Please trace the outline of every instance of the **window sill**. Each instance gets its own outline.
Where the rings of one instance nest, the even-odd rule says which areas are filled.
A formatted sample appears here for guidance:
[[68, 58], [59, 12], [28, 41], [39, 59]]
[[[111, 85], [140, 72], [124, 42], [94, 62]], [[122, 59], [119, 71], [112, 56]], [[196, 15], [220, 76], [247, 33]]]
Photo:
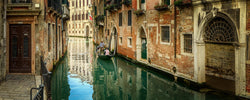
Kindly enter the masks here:
[[170, 45], [172, 43], [168, 42], [162, 42], [161, 40], [160, 44], [166, 45]]
[[181, 55], [193, 57], [193, 53], [188, 53], [182, 52]]

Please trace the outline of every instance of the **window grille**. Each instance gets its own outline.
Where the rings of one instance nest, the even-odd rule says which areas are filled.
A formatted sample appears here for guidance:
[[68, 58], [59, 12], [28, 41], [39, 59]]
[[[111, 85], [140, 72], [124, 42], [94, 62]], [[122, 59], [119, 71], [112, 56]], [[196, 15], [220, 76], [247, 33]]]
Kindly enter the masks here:
[[188, 53], [192, 53], [192, 34], [184, 34], [184, 52]]
[[170, 42], [170, 30], [169, 32], [170, 28], [169, 26], [161, 26], [161, 41], [164, 42]]
[[205, 28], [204, 41], [207, 42], [225, 43], [233, 43], [237, 41], [237, 35], [235, 30], [232, 24], [231, 26], [225, 19], [218, 17], [216, 18], [215, 18], [210, 22], [209, 22]]

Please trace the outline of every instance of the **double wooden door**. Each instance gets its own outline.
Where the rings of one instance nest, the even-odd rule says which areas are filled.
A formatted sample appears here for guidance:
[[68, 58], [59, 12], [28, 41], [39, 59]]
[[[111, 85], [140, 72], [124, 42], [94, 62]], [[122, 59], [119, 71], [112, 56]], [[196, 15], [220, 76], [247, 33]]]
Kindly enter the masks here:
[[9, 46], [10, 50], [9, 55], [9, 72], [12, 73], [31, 73], [31, 25], [29, 24], [12, 24], [8, 26], [10, 27], [9, 28], [10, 36], [9, 38], [10, 42]]

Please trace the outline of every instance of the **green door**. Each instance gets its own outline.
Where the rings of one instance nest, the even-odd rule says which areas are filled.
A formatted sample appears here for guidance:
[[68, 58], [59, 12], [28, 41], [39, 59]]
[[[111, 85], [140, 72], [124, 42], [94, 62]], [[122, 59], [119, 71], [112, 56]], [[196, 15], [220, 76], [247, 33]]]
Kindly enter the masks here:
[[147, 43], [146, 38], [142, 38], [141, 41], [142, 39], [141, 44], [142, 42], [141, 53], [141, 58], [143, 59], [147, 59]]

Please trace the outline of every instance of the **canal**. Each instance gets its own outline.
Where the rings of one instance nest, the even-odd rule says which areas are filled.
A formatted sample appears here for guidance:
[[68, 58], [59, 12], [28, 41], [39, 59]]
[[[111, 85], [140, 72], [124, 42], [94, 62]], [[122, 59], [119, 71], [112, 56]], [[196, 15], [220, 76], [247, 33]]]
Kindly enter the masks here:
[[174, 80], [164, 75], [157, 72], [146, 69], [127, 61], [124, 59], [119, 57], [115, 57], [110, 60], [106, 60], [98, 59], [94, 53], [95, 49], [91, 39], [82, 38], [74, 37], [70, 37], [68, 43], [68, 52], [59, 65], [54, 69], [52, 77], [52, 99], [55, 100], [235, 100], [234, 96], [228, 96], [228, 95], [212, 91], [208, 92], [201, 92], [193, 90], [186, 86], [179, 83], [174, 82]]

